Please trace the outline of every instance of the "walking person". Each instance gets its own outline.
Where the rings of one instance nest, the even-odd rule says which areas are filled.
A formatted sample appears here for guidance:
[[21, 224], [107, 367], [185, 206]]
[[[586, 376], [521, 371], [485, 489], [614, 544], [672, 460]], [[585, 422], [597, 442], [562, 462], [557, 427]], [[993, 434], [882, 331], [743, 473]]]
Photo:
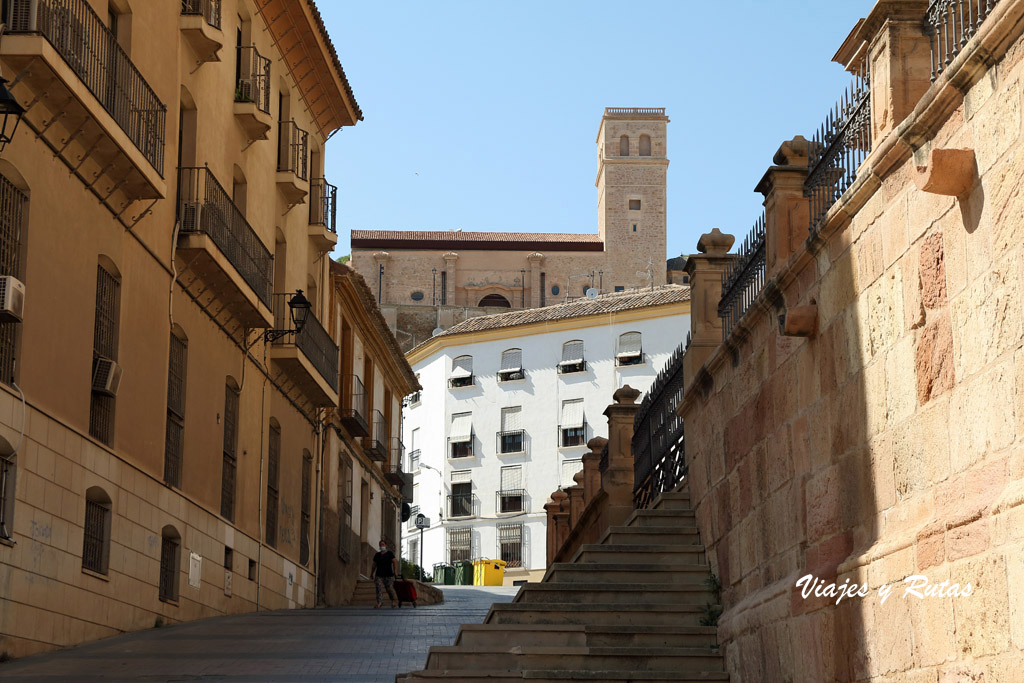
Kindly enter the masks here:
[[395, 578], [398, 574], [398, 561], [394, 553], [388, 550], [386, 540], [380, 539], [379, 550], [373, 557], [373, 566], [371, 570], [371, 578], [375, 580], [376, 594], [376, 603], [375, 608], [381, 608], [386, 591], [391, 600], [391, 606], [395, 609], [397, 599], [394, 587]]

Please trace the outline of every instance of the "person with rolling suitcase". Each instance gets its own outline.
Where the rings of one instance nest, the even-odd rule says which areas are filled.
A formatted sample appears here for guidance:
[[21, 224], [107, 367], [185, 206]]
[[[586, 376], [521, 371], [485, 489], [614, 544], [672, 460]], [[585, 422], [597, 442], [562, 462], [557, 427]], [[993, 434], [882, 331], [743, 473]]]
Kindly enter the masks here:
[[403, 602], [410, 602], [415, 609], [417, 606], [417, 594], [414, 583], [410, 580], [396, 579], [394, 587], [398, 597], [398, 606], [401, 607]]

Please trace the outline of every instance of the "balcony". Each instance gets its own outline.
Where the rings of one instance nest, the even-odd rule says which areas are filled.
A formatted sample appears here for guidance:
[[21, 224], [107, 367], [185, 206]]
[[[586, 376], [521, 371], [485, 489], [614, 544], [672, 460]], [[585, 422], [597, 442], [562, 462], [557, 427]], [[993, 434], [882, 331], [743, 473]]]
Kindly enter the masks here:
[[586, 372], [587, 368], [586, 360], [574, 360], [572, 361], [564, 361], [558, 364], [557, 369], [557, 374], [570, 374]]
[[212, 294], [236, 320], [247, 328], [264, 328], [272, 325], [271, 299], [272, 255], [208, 168], [180, 168], [179, 173], [179, 192], [178, 219], [180, 226], [177, 249], [179, 280], [194, 297]]
[[405, 449], [404, 445], [400, 439], [393, 437], [390, 441], [390, 447], [388, 465], [385, 469], [385, 478], [391, 483], [399, 487], [404, 481], [401, 475], [404, 474], [403, 469], [403, 465], [405, 453]]
[[390, 440], [389, 431], [389, 426], [383, 414], [377, 410], [373, 410], [371, 435], [364, 439], [364, 451], [369, 455], [371, 459], [380, 462], [384, 462], [388, 459]]
[[236, 119], [246, 133], [250, 145], [257, 140], [267, 140], [272, 127], [273, 119], [270, 113], [270, 81], [271, 65], [270, 60], [262, 56], [254, 46], [237, 46], [237, 79], [234, 97], [234, 112]]
[[496, 450], [498, 454], [519, 454], [525, 452], [525, 430], [508, 430], [496, 432]]
[[368, 395], [360, 378], [354, 375], [344, 375], [342, 379], [340, 421], [349, 434], [356, 437], [367, 437], [370, 433], [368, 419], [369, 415], [367, 401]]
[[166, 197], [167, 189], [163, 176], [166, 108], [96, 13], [82, 0], [10, 0], [4, 3], [10, 14], [0, 53], [15, 97], [28, 110], [22, 120], [49, 147], [125, 227], [131, 227], [146, 211], [130, 209], [133, 202]]
[[[336, 406], [338, 399], [337, 381], [338, 375], [339, 349], [314, 314], [310, 311], [300, 332], [279, 338], [272, 343], [270, 357], [274, 362], [285, 370], [291, 379], [316, 406]], [[292, 328], [288, 302], [294, 294], [274, 293], [273, 299], [274, 329], [283, 330]]]
[[421, 455], [421, 449], [415, 449], [409, 453], [409, 473], [414, 473], [418, 472]]
[[278, 187], [290, 205], [293, 206], [303, 202], [308, 194], [308, 133], [297, 126], [294, 121], [282, 121], [279, 125], [279, 138], [277, 180]]
[[495, 510], [497, 514], [520, 513], [525, 512], [525, 503], [526, 493], [525, 489], [511, 489], [507, 490], [500, 490], [496, 493]]
[[459, 518], [472, 517], [474, 513], [473, 494], [448, 494], [447, 501], [448, 516], [451, 518]]
[[317, 178], [310, 181], [309, 222], [309, 237], [320, 251], [328, 252], [333, 250], [338, 241], [336, 223], [337, 201], [337, 187], [329, 183], [323, 178]]
[[211, 61], [220, 61], [219, 52], [225, 42], [221, 28], [221, 0], [182, 0], [182, 8], [179, 20], [179, 27], [185, 38], [196, 54], [198, 65]]

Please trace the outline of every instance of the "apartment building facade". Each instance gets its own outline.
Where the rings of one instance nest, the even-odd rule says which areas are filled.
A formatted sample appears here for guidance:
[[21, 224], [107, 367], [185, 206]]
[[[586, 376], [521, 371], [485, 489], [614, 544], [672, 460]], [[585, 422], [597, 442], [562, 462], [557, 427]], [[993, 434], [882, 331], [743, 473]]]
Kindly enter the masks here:
[[329, 315], [329, 253], [335, 243], [335, 190], [323, 179], [324, 145], [331, 134], [363, 118], [312, 0], [185, 0], [181, 3], [116, 0], [4, 0], [0, 68], [14, 97], [26, 110], [13, 139], [0, 154], [0, 220], [5, 284], [24, 287], [24, 310], [6, 313], [0, 334], [4, 367], [0, 379], [0, 652], [18, 656], [166, 623], [251, 610], [312, 606], [316, 599], [325, 419], [340, 402], [338, 335], [322, 323]]
[[[408, 470], [414, 474], [413, 512], [407, 525], [404, 557], [425, 567], [479, 559], [501, 559], [508, 563], [505, 581], [540, 580], [546, 566], [546, 514], [543, 507], [555, 486], [571, 487], [590, 439], [608, 434], [603, 412], [615, 389], [626, 384], [646, 392], [689, 325], [689, 287], [669, 285], [650, 290], [616, 293], [556, 306], [473, 318], [444, 331], [407, 355], [423, 389], [409, 398], [403, 433], [408, 452]], [[421, 538], [413, 523], [418, 513], [431, 520]]]

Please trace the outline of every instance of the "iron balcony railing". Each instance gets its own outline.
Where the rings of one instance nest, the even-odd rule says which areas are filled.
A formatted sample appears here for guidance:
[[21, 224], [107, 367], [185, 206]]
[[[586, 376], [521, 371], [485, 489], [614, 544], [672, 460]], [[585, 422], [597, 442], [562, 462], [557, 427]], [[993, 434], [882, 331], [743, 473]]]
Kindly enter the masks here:
[[337, 187], [329, 183], [323, 178], [312, 179], [310, 186], [310, 209], [309, 224], [314, 225], [322, 225], [330, 232], [336, 234], [337, 194]]
[[975, 33], [1000, 0], [932, 0], [927, 11], [925, 23], [931, 46], [931, 80], [933, 81], [948, 67]]
[[[336, 392], [338, 375], [339, 349], [315, 315], [310, 311], [301, 330], [293, 335], [288, 335], [274, 341], [272, 345], [279, 346], [294, 345], [301, 351], [331, 388]], [[292, 325], [288, 300], [295, 296], [294, 293], [274, 293], [273, 298], [274, 328], [279, 330], [290, 329]]]
[[496, 450], [500, 454], [522, 453], [525, 449], [525, 430], [505, 430], [496, 433]]
[[343, 375], [342, 379], [341, 396], [341, 420], [346, 423], [349, 430], [357, 432], [355, 436], [365, 436], [369, 434], [368, 411], [368, 395], [360, 378], [355, 375]]
[[564, 428], [559, 425], [558, 432], [558, 447], [568, 447], [581, 446], [586, 444], [586, 422], [584, 421], [581, 427], [570, 427]]
[[302, 129], [293, 120], [279, 122], [279, 139], [278, 170], [293, 173], [302, 180], [308, 180], [308, 132]]
[[718, 308], [718, 315], [723, 321], [722, 331], [723, 340], [727, 339], [735, 326], [751, 306], [762, 289], [765, 281], [765, 217], [763, 213], [744, 240], [737, 254], [723, 272], [721, 296]]
[[265, 113], [270, 114], [270, 83], [271, 63], [269, 59], [262, 56], [254, 46], [237, 46], [237, 79], [235, 95], [235, 102], [250, 102], [255, 103], [258, 109]]
[[7, 33], [36, 33], [45, 37], [159, 174], [163, 177], [164, 163], [166, 108], [102, 20], [84, 0], [10, 0], [9, 11]]
[[214, 28], [221, 29], [221, 0], [182, 0], [182, 7], [181, 14], [189, 16], [202, 16], [208, 25]]
[[419, 465], [421, 456], [421, 449], [415, 449], [409, 453], [409, 472], [415, 472], [419, 469]]
[[856, 76], [840, 100], [828, 114], [823, 124], [814, 135], [809, 154], [809, 172], [804, 184], [803, 195], [809, 199], [810, 233], [817, 233], [828, 211], [857, 178], [857, 171], [871, 149], [870, 78], [865, 66], [864, 71]]
[[179, 198], [178, 216], [181, 234], [203, 233], [208, 235], [261, 301], [270, 308], [271, 304], [273, 257], [237, 207], [209, 169], [192, 167], [179, 169]]
[[526, 489], [508, 489], [496, 491], [496, 501], [495, 508], [497, 513], [517, 513], [522, 512], [526, 509], [524, 503], [526, 495]]
[[634, 433], [631, 446], [634, 462], [634, 505], [638, 508], [646, 507], [662, 492], [671, 490], [683, 480], [687, 472], [684, 455], [684, 432], [682, 419], [675, 411], [682, 399], [684, 390], [683, 363], [686, 347], [685, 341], [673, 353], [655, 380], [640, 406], [634, 419]]
[[450, 494], [447, 496], [448, 502], [449, 517], [455, 518], [460, 517], [469, 517], [473, 515], [473, 498], [472, 494]]
[[372, 411], [372, 425], [371, 434], [368, 438], [367, 449], [370, 453], [372, 459], [377, 460], [382, 462], [386, 460], [389, 450], [390, 428], [384, 416], [380, 411], [376, 409]]
[[406, 450], [403, 442], [397, 437], [392, 437], [391, 442], [390, 459], [390, 463], [389, 467], [391, 472], [402, 472], [405, 459]]
[[[417, 505], [410, 505], [410, 515], [406, 527], [407, 531], [412, 531], [417, 529], [416, 524], [416, 517], [420, 512], [420, 507]], [[419, 558], [414, 558], [418, 561]]]

